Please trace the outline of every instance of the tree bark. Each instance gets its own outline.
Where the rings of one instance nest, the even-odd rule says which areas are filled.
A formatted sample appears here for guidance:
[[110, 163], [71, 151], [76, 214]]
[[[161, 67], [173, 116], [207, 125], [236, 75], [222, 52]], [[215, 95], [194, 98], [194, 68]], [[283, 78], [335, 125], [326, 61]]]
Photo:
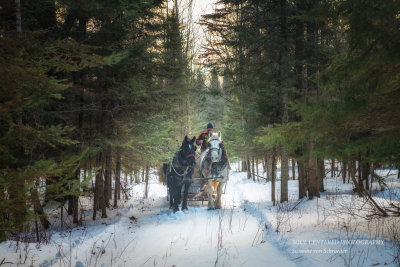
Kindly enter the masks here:
[[291, 165], [292, 169], [292, 179], [295, 180], [296, 180], [296, 169], [295, 171], [296, 167], [295, 164], [296, 166], [296, 162], [293, 158], [291, 162], [292, 166]]
[[251, 170], [250, 159], [248, 156], [246, 159], [247, 178], [250, 179], [251, 177]]
[[252, 168], [252, 178], [255, 183], [255, 160], [253, 155], [251, 164]]
[[276, 149], [275, 146], [272, 150], [271, 161], [271, 199], [273, 203], [274, 207], [276, 203], [275, 189], [276, 191]]
[[289, 168], [288, 163], [287, 150], [283, 147], [281, 147], [281, 190], [280, 203], [287, 202], [288, 200], [288, 184]]
[[110, 206], [110, 200], [112, 197], [112, 156], [111, 145], [108, 145], [105, 154], [105, 162], [104, 179], [105, 183], [104, 184], [104, 190], [105, 204], [108, 209]]
[[149, 167], [147, 164], [145, 171], [145, 197], [147, 200], [148, 196], [148, 190], [149, 174]]
[[358, 156], [358, 182], [360, 189], [361, 187], [363, 192], [364, 190], [363, 178], [362, 173], [362, 165], [361, 161], [362, 163], [361, 153], [359, 153]]
[[343, 160], [342, 165], [342, 174], [343, 184], [347, 183], [346, 182], [347, 174], [347, 164], [346, 160]]
[[271, 179], [272, 163], [272, 150], [268, 150], [270, 151], [267, 151], [267, 154], [265, 158], [266, 178], [267, 178], [266, 180], [268, 183]]
[[39, 217], [39, 219], [43, 228], [47, 230], [50, 226], [50, 223], [47, 217], [47, 215], [44, 211], [42, 207], [39, 199], [39, 195], [36, 188], [32, 186], [31, 191], [32, 202], [33, 206], [35, 215], [36, 213]]
[[318, 174], [319, 186], [319, 190], [320, 192], [324, 192], [324, 184], [325, 172], [324, 160], [317, 160]]
[[256, 167], [256, 172], [257, 180], [259, 180], [259, 165], [258, 167], [259, 163], [258, 159], [257, 157], [255, 165]]
[[298, 170], [298, 179], [299, 195], [299, 199], [301, 199], [306, 196], [306, 182], [305, 184], [306, 178], [306, 174], [304, 161], [299, 161], [297, 162]]
[[116, 151], [116, 164], [115, 177], [115, 181], [114, 200], [114, 207], [117, 207], [118, 203], [118, 201], [120, 198], [121, 182], [120, 178], [121, 170], [121, 152], [120, 148], [117, 148]]
[[313, 199], [314, 196], [320, 197], [319, 190], [318, 168], [317, 159], [313, 157], [311, 153], [313, 150], [313, 143], [311, 143], [310, 146], [310, 158], [308, 164], [308, 178], [309, 176], [308, 183], [308, 198], [309, 200]]
[[[361, 179], [364, 186], [364, 187], [368, 193], [370, 193], [369, 180], [370, 169], [370, 165], [368, 161], [362, 160], [365, 161], [361, 163], [361, 169], [362, 177]], [[368, 157], [368, 153], [367, 151], [366, 157]]]

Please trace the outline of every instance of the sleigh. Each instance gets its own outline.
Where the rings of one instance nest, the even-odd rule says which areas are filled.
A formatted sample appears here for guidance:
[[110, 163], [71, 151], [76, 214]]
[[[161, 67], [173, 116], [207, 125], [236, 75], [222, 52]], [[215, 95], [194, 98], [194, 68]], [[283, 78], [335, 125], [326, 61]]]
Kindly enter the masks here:
[[[203, 206], [203, 201], [208, 201], [208, 196], [206, 191], [205, 190], [206, 182], [217, 183], [225, 178], [223, 177], [203, 178], [199, 177], [197, 178], [192, 178], [192, 183], [189, 189], [188, 197], [188, 201], [201, 201]], [[214, 188], [215, 188], [212, 196], [213, 196], [214, 200], [217, 194], [216, 184], [214, 184]], [[226, 182], [223, 190], [223, 194], [225, 194], [226, 188]]]
[[[204, 178], [198, 177], [197, 177], [190, 179], [192, 182], [188, 192], [188, 196], [187, 200], [193, 202], [202, 202], [202, 206], [204, 203], [204, 201], [208, 201], [208, 196], [206, 191], [205, 190], [205, 186], [207, 181], [216, 182], [220, 182], [218, 181], [224, 179], [224, 177]], [[167, 201], [169, 201], [170, 193], [169, 195], [169, 190], [167, 187]], [[214, 200], [217, 194], [216, 189], [215, 188], [213, 195]], [[223, 194], [225, 194], [226, 188], [226, 183], [223, 190]], [[182, 187], [182, 200], [183, 198], [183, 191], [184, 189]], [[213, 187], [216, 188], [216, 186]]]

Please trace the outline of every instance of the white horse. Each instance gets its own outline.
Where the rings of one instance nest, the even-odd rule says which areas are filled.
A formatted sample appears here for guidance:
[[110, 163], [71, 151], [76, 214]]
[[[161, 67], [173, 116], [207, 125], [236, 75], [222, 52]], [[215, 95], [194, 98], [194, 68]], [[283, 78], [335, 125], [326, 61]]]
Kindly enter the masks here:
[[[221, 134], [219, 131], [218, 134], [212, 134], [208, 143], [208, 148], [201, 154], [200, 167], [200, 172], [202, 177], [208, 180], [205, 190], [208, 196], [208, 209], [218, 209], [222, 208], [221, 202], [221, 198], [223, 191], [224, 186], [229, 176], [229, 163], [227, 159], [226, 152], [223, 147], [221, 139]], [[213, 194], [217, 194], [215, 201], [212, 196]]]

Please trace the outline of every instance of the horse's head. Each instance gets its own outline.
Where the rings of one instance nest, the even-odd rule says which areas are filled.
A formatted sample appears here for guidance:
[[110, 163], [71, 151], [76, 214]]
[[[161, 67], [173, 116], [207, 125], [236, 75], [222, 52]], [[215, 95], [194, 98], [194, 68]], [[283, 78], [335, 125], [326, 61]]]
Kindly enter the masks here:
[[196, 164], [195, 159], [195, 155], [196, 147], [194, 143], [196, 139], [196, 137], [193, 137], [193, 139], [189, 139], [186, 135], [185, 138], [182, 143], [181, 149], [181, 153], [182, 157], [188, 164], [188, 165], [193, 167]]
[[220, 162], [222, 160], [222, 156], [221, 139], [221, 132], [218, 132], [218, 134], [214, 133], [212, 134], [208, 143], [209, 148], [210, 152], [211, 161], [214, 163], [216, 162]]

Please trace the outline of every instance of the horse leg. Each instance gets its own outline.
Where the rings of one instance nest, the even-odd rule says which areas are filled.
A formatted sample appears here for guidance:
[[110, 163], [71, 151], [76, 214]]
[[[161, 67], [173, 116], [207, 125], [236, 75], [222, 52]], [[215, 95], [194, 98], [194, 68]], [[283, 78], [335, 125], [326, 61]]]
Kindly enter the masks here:
[[173, 212], [179, 211], [180, 197], [180, 191], [181, 187], [178, 184], [176, 180], [177, 179], [173, 179], [172, 183], [171, 184], [171, 194], [172, 204]]
[[188, 192], [190, 185], [190, 183], [185, 183], [184, 186], [183, 202], [182, 203], [182, 210], [188, 210], [187, 205]]
[[215, 209], [215, 205], [214, 200], [212, 196], [214, 190], [211, 182], [208, 182], [205, 189], [207, 193], [208, 197], [208, 209], [211, 210]]
[[218, 185], [217, 191], [217, 195], [215, 207], [217, 209], [221, 209], [222, 207], [221, 201], [222, 193], [225, 182], [220, 182]]
[[181, 185], [177, 185], [176, 197], [175, 201], [177, 202], [175, 203], [174, 204], [174, 212], [177, 211], [179, 211], [179, 206], [181, 203], [182, 189], [182, 185], [180, 184]]
[[173, 197], [173, 192], [170, 187], [169, 193], [170, 197], [169, 202], [170, 202], [170, 206], [169, 209], [172, 209], [174, 204], [173, 198], [174, 196]]

